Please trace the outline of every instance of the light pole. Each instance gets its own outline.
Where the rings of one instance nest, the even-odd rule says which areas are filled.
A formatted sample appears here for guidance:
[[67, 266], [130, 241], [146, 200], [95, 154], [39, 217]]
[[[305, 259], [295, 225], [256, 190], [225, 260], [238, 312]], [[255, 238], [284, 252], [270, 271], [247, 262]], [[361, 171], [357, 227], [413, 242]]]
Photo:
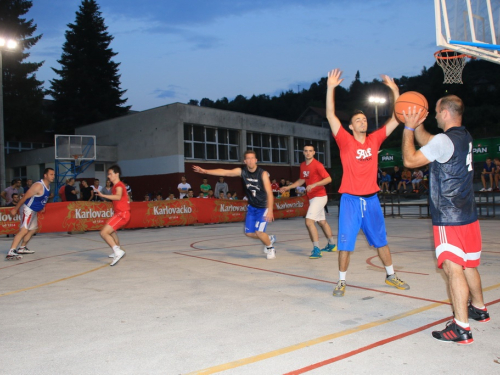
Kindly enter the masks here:
[[386, 99], [382, 97], [372, 96], [369, 97], [369, 102], [374, 104], [375, 106], [376, 127], [377, 130], [378, 128], [378, 105], [380, 104], [384, 104], [386, 101]]
[[17, 41], [10, 39], [6, 39], [0, 36], [0, 160], [0, 192], [4, 191], [6, 187], [5, 153], [4, 126], [3, 99], [3, 63], [2, 50], [13, 50], [17, 48]]

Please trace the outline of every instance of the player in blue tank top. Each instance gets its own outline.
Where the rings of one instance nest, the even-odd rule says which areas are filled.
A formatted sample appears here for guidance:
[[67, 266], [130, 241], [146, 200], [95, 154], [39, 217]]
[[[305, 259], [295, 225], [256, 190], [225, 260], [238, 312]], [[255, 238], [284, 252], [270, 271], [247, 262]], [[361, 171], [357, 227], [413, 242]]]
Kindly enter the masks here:
[[[33, 184], [29, 190], [25, 193], [23, 197], [10, 212], [11, 216], [15, 216], [19, 209], [21, 214], [21, 223], [19, 232], [15, 236], [10, 249], [5, 260], [17, 260], [22, 258], [22, 254], [31, 254], [35, 252], [26, 247], [31, 238], [36, 232], [38, 228], [37, 217], [37, 213], [43, 210], [50, 196], [50, 184], [55, 180], [55, 170], [47, 167], [44, 171], [43, 179]], [[22, 240], [22, 247], [18, 247]]]

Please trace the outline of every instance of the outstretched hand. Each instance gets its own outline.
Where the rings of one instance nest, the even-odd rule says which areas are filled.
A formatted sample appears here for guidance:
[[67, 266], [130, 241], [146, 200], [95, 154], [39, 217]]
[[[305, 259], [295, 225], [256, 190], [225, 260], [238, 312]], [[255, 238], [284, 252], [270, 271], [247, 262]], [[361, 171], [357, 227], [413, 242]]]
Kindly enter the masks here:
[[395, 92], [399, 93], [399, 89], [398, 87], [394, 81], [395, 80], [391, 78], [387, 75], [385, 75], [381, 74], [382, 82], [387, 86], [394, 92]]
[[206, 174], [206, 170], [205, 170], [202, 168], [198, 166], [193, 165], [192, 167], [194, 172], [204, 174]]
[[342, 77], [341, 79], [342, 71], [339, 70], [338, 68], [328, 72], [327, 87], [335, 87], [339, 86], [344, 79]]
[[416, 128], [423, 123], [426, 118], [428, 114], [427, 110], [425, 114], [426, 115], [422, 115], [422, 110], [424, 109], [420, 108], [419, 108], [418, 112], [415, 105], [412, 109], [411, 105], [408, 109], [408, 113], [404, 110], [402, 111], [404, 119], [405, 119], [405, 126], [414, 129]]

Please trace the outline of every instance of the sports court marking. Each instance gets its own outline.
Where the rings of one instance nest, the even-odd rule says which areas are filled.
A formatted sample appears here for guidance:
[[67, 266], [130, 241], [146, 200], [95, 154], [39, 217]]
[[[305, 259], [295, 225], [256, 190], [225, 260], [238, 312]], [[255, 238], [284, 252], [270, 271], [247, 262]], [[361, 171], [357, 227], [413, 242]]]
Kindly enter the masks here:
[[78, 274], [60, 279], [53, 281], [45, 283], [30, 287], [25, 288], [18, 290], [0, 294], [0, 297], [6, 296], [26, 291], [34, 289], [53, 284], [64, 281], [94, 272], [103, 268], [109, 266], [109, 264], [105, 264], [98, 267]]
[[[383, 269], [383, 267], [379, 266], [376, 265], [372, 263], [372, 259], [377, 258], [378, 254], [377, 255], [370, 257], [366, 260], [366, 263], [374, 267], [379, 269]], [[397, 270], [396, 269], [393, 271], [401, 273], [407, 273], [421, 275], [429, 276], [429, 274], [425, 273], [421, 273], [409, 271]], [[393, 254], [404, 253], [423, 252], [429, 252], [429, 250], [415, 250], [411, 251], [405, 251], [395, 252], [391, 252], [391, 256]]]
[[[435, 303], [387, 318], [342, 331], [317, 338], [279, 349], [258, 355], [241, 359], [212, 367], [192, 372], [187, 375], [206, 375], [228, 370], [275, 357], [331, 340], [359, 332], [399, 320], [443, 305], [450, 301], [446, 300], [439, 303]], [[286, 375], [298, 375], [341, 360], [400, 339], [422, 331], [431, 327], [452, 319], [454, 317], [450, 316], [406, 332], [399, 334], [352, 351], [285, 374]], [[484, 289], [484, 291], [494, 289], [500, 287], [500, 283]], [[498, 303], [500, 299], [495, 300], [485, 305], [488, 306]]]

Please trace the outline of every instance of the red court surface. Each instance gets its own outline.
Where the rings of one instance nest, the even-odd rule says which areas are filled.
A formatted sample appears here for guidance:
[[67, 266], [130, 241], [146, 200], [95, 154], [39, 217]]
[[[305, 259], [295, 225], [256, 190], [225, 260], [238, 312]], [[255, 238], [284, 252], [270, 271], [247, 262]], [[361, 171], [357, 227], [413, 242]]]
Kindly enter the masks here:
[[[385, 219], [396, 272], [412, 287], [405, 292], [384, 284], [385, 272], [375, 250], [369, 247], [361, 232], [348, 270], [346, 295], [341, 298], [332, 297], [337, 278], [337, 253], [324, 253], [321, 259], [309, 260], [311, 245], [302, 218], [276, 221], [268, 226], [268, 232], [277, 235], [277, 259], [267, 260], [259, 243], [243, 236], [241, 223], [119, 231], [119, 236], [127, 255], [114, 267], [109, 267], [109, 249], [95, 231], [77, 235], [45, 234], [34, 237], [29, 247], [37, 252], [20, 260], [0, 263], [0, 374], [11, 374], [373, 374], [500, 373], [500, 271], [500, 243], [497, 239], [498, 221], [482, 221], [483, 247], [481, 273], [485, 298], [491, 317], [488, 323], [471, 322], [474, 339], [473, 345], [446, 344], [431, 338], [431, 330], [442, 329], [452, 315], [442, 271], [436, 269], [430, 219]], [[5, 254], [12, 238], [1, 237], [0, 243]], [[327, 218], [337, 235], [336, 212]]]

